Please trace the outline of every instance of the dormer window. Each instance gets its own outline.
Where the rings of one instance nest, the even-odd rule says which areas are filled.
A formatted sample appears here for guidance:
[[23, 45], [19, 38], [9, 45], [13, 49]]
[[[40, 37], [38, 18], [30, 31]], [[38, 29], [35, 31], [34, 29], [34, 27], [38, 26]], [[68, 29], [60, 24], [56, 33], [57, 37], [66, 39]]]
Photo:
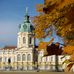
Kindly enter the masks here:
[[26, 39], [27, 38], [23, 37], [23, 43], [26, 43]]

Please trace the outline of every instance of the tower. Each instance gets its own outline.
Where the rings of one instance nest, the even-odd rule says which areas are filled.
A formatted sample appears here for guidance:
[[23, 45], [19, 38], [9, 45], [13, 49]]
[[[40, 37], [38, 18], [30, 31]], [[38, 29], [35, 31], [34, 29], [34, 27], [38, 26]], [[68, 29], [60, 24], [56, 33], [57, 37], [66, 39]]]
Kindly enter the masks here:
[[18, 48], [27, 47], [33, 47], [34, 45], [34, 33], [33, 32], [34, 28], [30, 21], [29, 17], [30, 17], [28, 14], [28, 9], [26, 7], [26, 14], [25, 15], [23, 24], [19, 25], [19, 31], [18, 36], [18, 40], [17, 44], [18, 42], [17, 46]]
[[34, 61], [34, 44], [35, 46], [34, 42], [35, 44], [34, 40], [35, 41], [34, 37], [34, 33], [33, 32], [34, 28], [30, 21], [29, 17], [30, 17], [28, 14], [28, 10], [26, 7], [26, 14], [25, 15], [23, 24], [19, 25], [19, 29], [17, 41], [17, 47], [18, 51], [17, 51], [20, 56], [23, 56], [21, 57], [22, 61], [20, 62], [25, 62], [23, 63], [27, 65], [23, 67], [27, 70], [32, 70], [33, 69], [33, 65], [32, 65]]

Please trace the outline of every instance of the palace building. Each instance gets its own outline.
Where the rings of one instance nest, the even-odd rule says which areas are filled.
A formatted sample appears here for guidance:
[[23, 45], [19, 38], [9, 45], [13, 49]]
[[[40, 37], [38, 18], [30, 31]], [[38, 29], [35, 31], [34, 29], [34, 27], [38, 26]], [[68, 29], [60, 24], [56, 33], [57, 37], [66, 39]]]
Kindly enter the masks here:
[[[37, 50], [38, 48], [39, 47], [35, 46], [35, 41], [34, 34], [33, 32], [34, 28], [31, 22], [30, 21], [29, 17], [30, 17], [28, 14], [27, 10], [26, 9], [25, 19], [24, 17], [24, 22], [20, 25], [19, 26], [19, 30], [17, 38], [17, 46], [5, 46], [4, 48], [0, 49], [0, 70], [23, 70], [25, 71], [30, 70], [28, 71], [35, 70], [48, 70], [52, 71], [55, 70], [55, 64], [56, 66], [55, 61], [56, 60], [55, 55], [47, 56], [48, 57], [43, 57], [44, 51], [44, 50], [39, 51]], [[63, 66], [62, 67], [62, 62], [66, 59], [70, 57], [68, 56], [67, 55], [66, 57], [62, 59], [60, 58], [64, 55], [59, 55], [58, 58], [59, 65], [58, 67], [60, 71], [63, 71], [65, 65]]]

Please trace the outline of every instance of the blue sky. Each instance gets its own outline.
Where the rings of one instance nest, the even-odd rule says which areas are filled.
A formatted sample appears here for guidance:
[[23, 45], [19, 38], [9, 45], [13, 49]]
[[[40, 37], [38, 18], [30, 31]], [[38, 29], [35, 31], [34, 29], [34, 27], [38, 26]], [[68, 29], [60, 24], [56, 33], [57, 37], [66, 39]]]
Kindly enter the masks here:
[[29, 14], [30, 16], [34, 16], [37, 15], [36, 8], [36, 4], [43, 3], [43, 0], [0, 0], [0, 47], [2, 47], [6, 45], [16, 45], [17, 43], [17, 37], [18, 29], [18, 25], [23, 22], [25, 13], [25, 8], [28, 7], [29, 9]]
[[36, 12], [36, 4], [38, 4], [42, 3], [40, 4], [44, 3], [44, 0], [0, 0], [0, 47], [2, 47], [6, 45], [17, 45], [17, 37], [18, 29], [18, 25], [22, 23], [24, 19], [25, 12], [25, 8], [28, 7], [29, 9], [29, 15], [31, 16], [35, 16], [39, 13]]

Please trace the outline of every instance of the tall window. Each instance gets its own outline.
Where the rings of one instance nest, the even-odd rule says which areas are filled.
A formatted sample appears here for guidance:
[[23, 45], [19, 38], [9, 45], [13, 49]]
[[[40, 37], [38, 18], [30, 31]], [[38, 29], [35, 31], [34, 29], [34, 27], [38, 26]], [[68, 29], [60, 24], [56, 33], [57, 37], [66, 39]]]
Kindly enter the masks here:
[[44, 61], [43, 60], [42, 55], [41, 57], [41, 61], [40, 62]]
[[7, 57], [5, 57], [4, 60], [4, 62], [7, 62]]
[[31, 44], [31, 37], [29, 37], [29, 44]]
[[46, 57], [46, 63], [48, 61], [48, 57]]
[[22, 56], [22, 61], [25, 61], [26, 59], [26, 55], [24, 53]]
[[29, 53], [27, 56], [27, 60], [30, 61], [31, 59], [31, 55]]
[[53, 56], [51, 56], [51, 61], [53, 61]]
[[21, 57], [19, 53], [17, 56], [17, 61], [20, 61], [21, 59]]
[[26, 43], [26, 40], [24, 36], [23, 39], [23, 43]]
[[0, 62], [2, 62], [2, 57], [0, 57]]
[[8, 58], [8, 62], [10, 65], [11, 61], [11, 58]]

